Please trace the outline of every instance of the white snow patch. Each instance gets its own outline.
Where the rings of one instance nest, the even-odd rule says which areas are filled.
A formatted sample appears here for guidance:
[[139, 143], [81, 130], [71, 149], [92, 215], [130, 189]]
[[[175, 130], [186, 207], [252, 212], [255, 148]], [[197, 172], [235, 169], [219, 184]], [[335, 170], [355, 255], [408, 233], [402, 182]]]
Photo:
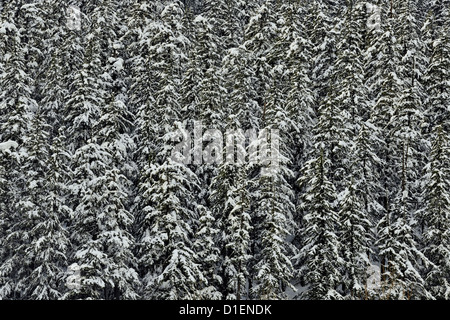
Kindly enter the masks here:
[[10, 140], [9, 141], [1, 143], [0, 144], [0, 151], [10, 150], [8, 149], [12, 148], [16, 148], [18, 147], [18, 143], [14, 141]]
[[118, 58], [118, 60], [117, 58], [113, 65], [114, 69], [118, 72], [123, 70], [124, 68], [124, 62], [122, 58]]
[[370, 289], [374, 290], [379, 289], [381, 285], [380, 281], [381, 277], [381, 269], [379, 265], [372, 264], [368, 267], [367, 272], [368, 277], [367, 280], [367, 288]]

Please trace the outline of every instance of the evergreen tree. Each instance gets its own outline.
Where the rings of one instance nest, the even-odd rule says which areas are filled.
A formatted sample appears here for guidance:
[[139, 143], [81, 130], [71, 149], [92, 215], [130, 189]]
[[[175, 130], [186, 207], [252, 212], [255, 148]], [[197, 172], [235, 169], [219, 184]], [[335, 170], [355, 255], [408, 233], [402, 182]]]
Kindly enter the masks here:
[[368, 213], [365, 209], [362, 197], [361, 190], [358, 190], [354, 181], [351, 181], [348, 187], [345, 191], [343, 199], [338, 213], [340, 226], [341, 226], [340, 235], [341, 248], [344, 262], [342, 271], [343, 275], [342, 284], [343, 282], [343, 295], [347, 295], [352, 299], [363, 299], [367, 294], [367, 271], [371, 263], [370, 259], [371, 249], [370, 238], [371, 232], [371, 224]]
[[426, 205], [423, 211], [423, 215], [426, 225], [424, 232], [424, 247], [423, 251], [425, 255], [432, 263], [427, 271], [425, 278], [426, 287], [434, 298], [439, 299], [448, 299], [449, 289], [449, 266], [448, 262], [449, 250], [449, 217], [450, 201], [448, 195], [450, 190], [448, 166], [448, 159], [449, 153], [447, 138], [444, 129], [438, 125], [435, 129], [430, 161], [426, 168], [426, 174], [424, 178], [425, 188], [425, 196]]
[[[217, 178], [212, 181], [213, 186], [218, 180], [221, 185], [224, 184], [222, 194], [216, 191], [211, 193], [211, 196], [214, 200], [221, 196], [223, 205], [223, 209], [221, 217], [221, 222], [223, 245], [223, 261], [224, 297], [228, 300], [239, 300], [248, 296], [247, 288], [248, 278], [248, 263], [251, 257], [250, 252], [250, 242], [251, 218], [249, 213], [250, 205], [250, 201], [246, 181], [245, 168], [238, 168], [232, 164], [228, 164], [220, 169]], [[226, 183], [229, 178], [231, 180], [229, 184]]]
[[330, 83], [330, 79], [334, 62], [336, 58], [335, 45], [336, 47], [336, 35], [335, 22], [330, 14], [330, 5], [325, 1], [322, 0], [316, 1], [309, 5], [307, 24], [312, 45], [312, 61], [311, 78], [313, 82], [313, 86], [317, 105], [326, 96]]
[[432, 48], [432, 53], [426, 75], [425, 82], [427, 95], [426, 104], [426, 111], [425, 113], [430, 133], [436, 125], [441, 124], [446, 131], [449, 131], [447, 122], [448, 116], [448, 112], [447, 107], [449, 103], [449, 86], [447, 81], [450, 62], [449, 57], [450, 39], [449, 32], [450, 28], [449, 19], [449, 7], [442, 4], [439, 7], [438, 15], [434, 17], [436, 24], [440, 27], [437, 32]]
[[[254, 180], [256, 194], [253, 207], [255, 219], [253, 225], [256, 230], [255, 243], [253, 247], [258, 249], [254, 254], [255, 265], [253, 267], [256, 286], [253, 289], [258, 299], [278, 299], [283, 298], [286, 287], [291, 286], [290, 282], [293, 276], [293, 268], [290, 255], [291, 249], [288, 245], [286, 237], [293, 232], [293, 215], [294, 209], [292, 189], [287, 180], [294, 174], [286, 167], [287, 159], [276, 148], [272, 146], [270, 158], [272, 162], [268, 167], [262, 166]], [[272, 131], [271, 136], [272, 142], [275, 138]], [[273, 161], [277, 161], [276, 165]]]
[[27, 150], [25, 162], [22, 166], [24, 183], [19, 190], [21, 196], [13, 205], [12, 215], [6, 226], [6, 234], [3, 243], [6, 254], [0, 268], [3, 280], [2, 287], [2, 297], [16, 299], [57, 299], [61, 297], [64, 291], [63, 278], [67, 261], [66, 254], [68, 247], [68, 239], [66, 231], [63, 227], [61, 222], [65, 208], [52, 201], [52, 195], [43, 194], [43, 190], [54, 190], [59, 187], [54, 178], [54, 174], [48, 164], [50, 150], [48, 144], [49, 126], [43, 122], [43, 116], [39, 112], [34, 115], [29, 133], [23, 146]]
[[[143, 209], [139, 232], [140, 236], [139, 261], [144, 283], [143, 294], [144, 299], [190, 299], [201, 298], [198, 288], [203, 288], [207, 281], [203, 273], [192, 242], [193, 234], [193, 223], [198, 217], [195, 207], [195, 194], [199, 188], [196, 176], [187, 166], [172, 159], [170, 154], [172, 147], [161, 151], [158, 155], [158, 162], [151, 163], [145, 173], [146, 183], [141, 185], [140, 191], [147, 204]], [[161, 139], [170, 147], [172, 135], [169, 133]], [[172, 156], [183, 156], [180, 154]]]
[[216, 271], [220, 263], [220, 250], [217, 244], [217, 238], [221, 231], [217, 227], [216, 220], [209, 209], [203, 206], [199, 206], [199, 223], [194, 244], [194, 249], [197, 254], [198, 258], [201, 263], [201, 270], [207, 281], [207, 282], [203, 288], [199, 288], [199, 299], [213, 300], [220, 299], [223, 297], [219, 289], [223, 282], [222, 278]]
[[273, 59], [268, 58], [269, 52], [275, 40], [278, 29], [276, 23], [276, 13], [275, 2], [270, 0], [261, 5], [258, 9], [257, 12], [251, 19], [246, 27], [244, 36], [246, 40], [244, 44], [245, 49], [249, 51], [248, 61], [250, 69], [254, 72], [254, 82], [253, 86], [257, 96], [255, 98], [258, 103], [263, 120], [265, 117], [265, 112], [267, 103], [266, 98], [267, 93], [270, 87], [270, 73], [274, 63]]
[[308, 161], [305, 165], [304, 173], [298, 182], [304, 186], [304, 192], [300, 209], [304, 212], [302, 224], [303, 228], [301, 231], [303, 235], [302, 246], [296, 259], [303, 262], [302, 266], [298, 269], [308, 288], [301, 296], [307, 299], [341, 299], [342, 297], [337, 290], [341, 280], [341, 275], [339, 271], [343, 261], [339, 254], [340, 242], [338, 238], [338, 216], [336, 210], [336, 191], [334, 186], [328, 179], [330, 162], [326, 157], [323, 147], [318, 147], [318, 154], [312, 159]]
[[283, 50], [280, 55], [284, 55], [287, 51], [286, 60], [286, 68], [290, 79], [284, 84], [287, 86], [286, 101], [287, 116], [286, 120], [290, 122], [290, 129], [286, 132], [292, 132], [291, 141], [289, 141], [289, 147], [292, 151], [292, 170], [297, 173], [306, 161], [312, 145], [312, 136], [313, 128], [316, 122], [316, 102], [314, 98], [314, 92], [312, 89], [312, 81], [310, 77], [312, 54], [312, 44], [306, 31], [306, 21], [305, 23], [306, 10], [305, 5], [300, 5], [297, 1], [296, 3], [287, 5], [286, 11], [285, 24], [281, 31], [280, 41], [283, 45]]

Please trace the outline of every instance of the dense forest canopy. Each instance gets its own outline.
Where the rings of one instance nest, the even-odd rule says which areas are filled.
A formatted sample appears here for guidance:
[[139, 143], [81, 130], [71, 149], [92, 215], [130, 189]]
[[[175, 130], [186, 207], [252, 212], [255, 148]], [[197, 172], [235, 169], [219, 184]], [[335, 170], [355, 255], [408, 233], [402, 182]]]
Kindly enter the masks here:
[[[324, 0], [308, 1], [188, 0], [184, 1], [126, 0], [0, 0], [0, 299], [447, 299], [450, 294], [450, 0]], [[211, 144], [217, 133], [236, 132], [235, 139], [249, 142], [239, 145]], [[222, 152], [235, 151], [228, 160], [247, 154], [240, 162], [218, 160]], [[183, 131], [189, 152], [178, 150]], [[176, 159], [192, 159], [186, 164]]]

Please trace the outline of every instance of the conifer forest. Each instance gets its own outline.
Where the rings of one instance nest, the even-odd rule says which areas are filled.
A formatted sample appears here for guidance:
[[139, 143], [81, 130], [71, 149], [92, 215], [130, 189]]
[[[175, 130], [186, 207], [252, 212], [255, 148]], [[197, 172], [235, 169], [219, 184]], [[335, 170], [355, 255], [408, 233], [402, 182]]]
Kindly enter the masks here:
[[0, 0], [0, 300], [72, 300], [76, 299], [135, 300], [384, 300], [449, 299], [450, 291], [450, 0]]

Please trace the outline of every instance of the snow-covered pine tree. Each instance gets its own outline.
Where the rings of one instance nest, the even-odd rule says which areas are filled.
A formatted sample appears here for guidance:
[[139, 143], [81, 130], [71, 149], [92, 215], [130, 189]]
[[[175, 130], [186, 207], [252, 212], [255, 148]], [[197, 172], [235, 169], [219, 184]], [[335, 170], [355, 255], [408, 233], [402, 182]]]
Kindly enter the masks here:
[[393, 142], [395, 149], [392, 157], [397, 164], [397, 168], [401, 168], [400, 164], [405, 161], [408, 167], [405, 172], [408, 185], [408, 191], [412, 201], [409, 205], [412, 210], [416, 211], [422, 202], [420, 196], [421, 190], [418, 182], [422, 174], [421, 171], [427, 161], [425, 156], [428, 152], [428, 143], [422, 135], [422, 126], [425, 121], [423, 104], [425, 92], [422, 82], [426, 66], [426, 59], [423, 52], [424, 46], [418, 33], [419, 29], [418, 23], [416, 19], [417, 11], [416, 5], [414, 1], [400, 1], [397, 5], [398, 16], [396, 30], [398, 40], [397, 43], [396, 53], [398, 56], [397, 74], [402, 80], [402, 90], [394, 107], [389, 126]]
[[137, 297], [136, 288], [138, 279], [137, 274], [134, 270], [132, 250], [134, 245], [133, 237], [128, 233], [133, 222], [133, 217], [126, 207], [129, 196], [125, 188], [127, 181], [126, 177], [114, 165], [114, 157], [94, 139], [84, 146], [79, 148], [74, 155], [74, 160], [77, 164], [74, 174], [77, 184], [78, 203], [74, 210], [71, 227], [72, 241], [75, 248], [70, 263], [76, 263], [80, 268], [81, 275], [80, 286], [71, 289], [67, 294], [66, 298], [89, 299], [133, 299]]
[[[258, 160], [249, 167], [251, 183], [252, 213], [252, 249], [253, 259], [250, 265], [253, 297], [260, 299], [278, 299], [284, 297], [284, 291], [290, 285], [290, 281], [293, 275], [293, 268], [290, 259], [292, 247], [287, 243], [287, 236], [293, 233], [294, 198], [294, 194], [291, 186], [294, 176], [290, 168], [295, 158], [296, 142], [292, 132], [299, 132], [296, 122], [289, 117], [292, 110], [288, 109], [286, 100], [290, 73], [283, 55], [290, 48], [289, 29], [296, 28], [280, 17], [274, 16], [274, 20], [279, 24], [277, 28], [283, 31], [280, 35], [274, 36], [274, 44], [268, 50], [267, 59], [268, 67], [273, 66], [269, 73], [269, 84], [263, 96], [264, 106], [262, 117], [260, 121], [262, 129], [259, 134], [258, 140], [249, 142], [258, 145], [259, 153], [254, 158]], [[295, 7], [287, 5], [283, 9], [291, 10], [286, 19], [295, 20]], [[270, 154], [262, 152], [266, 147]], [[267, 5], [276, 6], [273, 2]], [[275, 7], [271, 10], [277, 11]]]
[[299, 172], [299, 170], [307, 160], [308, 152], [312, 145], [312, 134], [316, 119], [315, 111], [316, 109], [312, 81], [309, 76], [311, 68], [311, 64], [312, 56], [311, 55], [312, 45], [307, 35], [305, 18], [307, 10], [306, 5], [296, 2], [291, 4], [287, 4], [285, 8], [284, 25], [281, 30], [280, 41], [284, 47], [285, 62], [289, 79], [286, 96], [286, 106], [288, 113], [286, 120], [290, 122], [291, 129], [289, 131], [291, 135], [290, 147], [293, 151], [292, 168], [294, 172]]
[[[373, 171], [380, 162], [373, 150], [373, 139], [372, 134], [378, 131], [366, 121], [371, 117], [371, 111], [368, 105], [369, 93], [365, 85], [363, 52], [366, 44], [366, 3], [361, 1], [349, 1], [344, 15], [344, 19], [337, 43], [337, 55], [331, 77], [331, 87], [326, 100], [327, 106], [325, 110], [330, 108], [330, 104], [335, 106], [335, 111], [324, 111], [328, 119], [334, 114], [334, 130], [340, 130], [335, 133], [329, 129], [326, 136], [321, 139], [330, 143], [329, 138], [333, 138], [330, 150], [338, 150], [338, 153], [331, 151], [334, 174], [333, 181], [340, 195], [340, 200], [338, 212], [339, 222], [340, 255], [343, 261], [340, 271], [342, 275], [342, 285], [341, 292], [343, 296], [349, 299], [365, 299], [372, 293], [367, 290], [367, 272], [371, 263], [372, 254], [371, 243], [373, 233], [371, 220], [378, 208], [376, 199], [369, 197], [378, 190], [377, 185], [378, 180], [373, 176]], [[319, 126], [323, 119], [323, 113], [319, 119]], [[373, 192], [368, 194], [368, 188]]]
[[395, 162], [392, 157], [395, 148], [389, 130], [389, 124], [394, 107], [397, 102], [402, 83], [397, 73], [398, 58], [396, 38], [393, 32], [394, 18], [394, 13], [391, 7], [391, 3], [387, 4], [383, 2], [379, 6], [381, 22], [370, 31], [368, 48], [366, 52], [366, 85], [369, 89], [369, 101], [372, 101], [370, 108], [372, 109], [370, 120], [374, 127], [371, 131], [374, 143], [374, 152], [382, 159], [378, 167], [380, 179], [379, 183], [382, 190], [379, 201], [384, 206], [384, 211], [387, 215], [391, 207], [391, 204], [398, 188], [399, 177]]
[[[351, 299], [362, 299], [367, 298], [370, 293], [367, 290], [367, 272], [371, 263], [370, 256], [372, 252], [371, 247], [371, 226], [370, 217], [364, 205], [364, 190], [360, 190], [353, 178], [343, 194], [343, 198], [340, 204], [340, 208], [338, 214], [339, 218], [340, 230], [339, 235], [343, 260], [344, 261], [342, 271], [343, 295]], [[358, 162], [355, 167], [360, 165]]]
[[432, 264], [428, 267], [425, 279], [426, 287], [434, 298], [439, 299], [448, 299], [450, 291], [450, 266], [449, 262], [450, 250], [450, 200], [449, 166], [450, 155], [447, 135], [442, 126], [437, 125], [434, 129], [432, 149], [429, 162], [426, 167], [426, 173], [424, 177], [425, 192], [424, 197], [426, 204], [421, 215], [425, 223], [423, 238], [424, 247], [423, 252]]
[[249, 213], [250, 207], [250, 198], [248, 189], [247, 174], [246, 166], [242, 164], [238, 165], [234, 162], [234, 159], [226, 159], [219, 168], [218, 173], [212, 180], [211, 187], [210, 199], [214, 214], [220, 231], [218, 241], [219, 248], [221, 252], [220, 276], [223, 278], [223, 283], [220, 289], [225, 299], [234, 300], [239, 300], [248, 297], [247, 285], [248, 283], [248, 264], [251, 257], [250, 250], [250, 242], [251, 218]]
[[182, 76], [182, 68], [186, 59], [184, 49], [187, 44], [187, 39], [183, 34], [182, 20], [183, 16], [183, 9], [178, 0], [166, 6], [157, 20], [149, 24], [145, 32], [147, 39], [141, 40], [146, 46], [145, 64], [151, 67], [149, 74], [142, 70], [137, 70], [150, 78], [140, 79], [132, 88], [137, 96], [143, 100], [135, 100], [136, 96], [131, 98], [132, 103], [138, 106], [138, 112], [139, 116], [137, 121], [139, 143], [143, 145], [142, 149], [137, 151], [141, 154], [141, 164], [146, 162], [150, 157], [154, 157], [158, 151], [152, 143], [155, 138], [159, 137], [167, 131], [164, 126], [180, 119], [180, 87]]
[[108, 28], [112, 28], [104, 18], [110, 3], [105, 1], [90, 12], [91, 24], [86, 36], [87, 45], [84, 54], [84, 63], [73, 83], [74, 90], [67, 104], [66, 121], [74, 121], [68, 131], [71, 135], [70, 146], [74, 151], [72, 165], [74, 169], [72, 203], [74, 210], [70, 227], [73, 247], [69, 261], [78, 265], [81, 273], [80, 286], [72, 287], [66, 294], [65, 298], [96, 299], [133, 299], [137, 297], [136, 289], [138, 280], [132, 250], [135, 242], [129, 231], [134, 219], [128, 208], [128, 194], [129, 181], [121, 170], [127, 170], [127, 149], [130, 145], [130, 139], [126, 135], [129, 125], [126, 119], [129, 115], [120, 99], [116, 100], [111, 87], [112, 81], [107, 71], [105, 58], [102, 54], [101, 34], [108, 33]]
[[[162, 147], [155, 160], [150, 163], [145, 174], [145, 183], [141, 184], [139, 191], [147, 206], [142, 208], [139, 229], [139, 257], [140, 269], [143, 276], [143, 298], [148, 299], [194, 299], [204, 297], [198, 289], [206, 287], [207, 281], [200, 267], [200, 262], [194, 249], [193, 240], [194, 222], [199, 218], [196, 209], [196, 194], [199, 188], [197, 176], [181, 161], [183, 155], [176, 153], [171, 155], [175, 132], [170, 132], [158, 140]], [[176, 121], [174, 130], [182, 129], [181, 123]]]
[[2, 89], [0, 92], [0, 137], [1, 141], [13, 140], [21, 145], [26, 134], [28, 125], [30, 118], [30, 111], [36, 108], [37, 104], [33, 96], [33, 88], [34, 82], [27, 69], [27, 53], [28, 47], [24, 40], [23, 34], [25, 30], [21, 29], [22, 17], [17, 13], [19, 2], [13, 1], [3, 8], [2, 16], [0, 18], [1, 23], [0, 28], [0, 36], [2, 40], [0, 42], [1, 63], [0, 64], [2, 72], [0, 76], [0, 86]]
[[221, 285], [223, 284], [223, 280], [217, 271], [221, 261], [220, 256], [220, 250], [217, 244], [218, 238], [220, 231], [217, 227], [217, 222], [210, 209], [204, 206], [200, 205], [198, 206], [199, 216], [199, 225], [195, 233], [194, 249], [200, 262], [200, 268], [207, 282], [205, 282], [203, 287], [199, 287], [197, 296], [199, 299], [214, 300], [222, 299], [223, 295], [219, 290]]
[[[57, 136], [59, 129], [65, 127], [64, 116], [64, 112], [65, 104], [70, 96], [71, 91], [70, 85], [74, 79], [83, 62], [83, 51], [81, 43], [81, 33], [76, 27], [68, 22], [69, 16], [69, 6], [66, 1], [56, 0], [48, 0], [42, 3], [44, 11], [46, 15], [45, 24], [46, 31], [48, 35], [47, 45], [46, 58], [43, 62], [43, 69], [40, 74], [40, 81], [41, 83], [37, 89], [39, 90], [41, 110], [46, 114], [46, 122], [52, 126], [51, 136]], [[74, 7], [79, 3], [73, 2]]]
[[78, 203], [75, 208], [71, 226], [73, 243], [76, 249], [70, 262], [80, 265], [81, 279], [80, 287], [72, 288], [68, 293], [67, 298], [100, 299], [134, 299], [138, 297], [137, 292], [139, 282], [136, 263], [133, 253], [134, 245], [134, 239], [130, 232], [134, 219], [132, 213], [128, 210], [130, 194], [129, 190], [131, 183], [125, 174], [130, 172], [127, 152], [132, 146], [132, 141], [128, 134], [130, 124], [125, 106], [120, 100], [113, 101], [102, 110], [101, 117], [93, 129], [93, 136], [88, 143], [77, 150], [74, 156], [75, 168], [74, 175], [78, 190]]
[[[287, 148], [277, 131], [284, 121], [283, 110], [276, 104], [268, 104], [268, 124], [257, 142], [260, 149], [266, 148], [270, 149], [270, 154], [259, 154], [256, 158], [258, 163], [251, 169], [257, 173], [252, 179], [252, 226], [254, 230], [252, 242], [253, 258], [251, 271], [254, 285], [252, 291], [256, 299], [281, 299], [285, 297], [285, 291], [288, 286], [294, 290], [290, 282], [293, 276], [293, 268], [291, 260], [292, 249], [287, 241], [287, 236], [293, 234], [294, 226], [293, 217], [295, 209], [294, 200], [294, 194], [291, 186], [288, 181], [292, 178], [293, 173], [288, 167], [289, 160], [284, 154]], [[281, 140], [281, 146], [277, 145], [276, 139]]]
[[160, 16], [160, 20], [149, 26], [155, 31], [150, 39], [149, 58], [153, 63], [153, 69], [156, 76], [153, 97], [153, 111], [143, 124], [149, 131], [150, 142], [149, 153], [142, 158], [141, 179], [138, 192], [139, 210], [138, 230], [139, 244], [139, 266], [143, 279], [143, 297], [162, 299], [192, 299], [200, 297], [198, 289], [206, 287], [207, 281], [201, 269], [193, 244], [193, 234], [198, 214], [196, 207], [196, 195], [199, 189], [197, 177], [187, 166], [171, 156], [174, 145], [175, 131], [183, 128], [181, 124], [180, 90], [182, 65], [186, 59], [184, 51], [187, 41], [182, 31], [183, 7], [179, 1], [174, 1], [166, 5]]
[[[381, 163], [381, 159], [375, 152], [376, 140], [378, 136], [377, 132], [378, 128], [373, 125], [369, 120], [360, 123], [360, 130], [356, 138], [351, 152], [354, 156], [352, 163], [351, 175], [354, 185], [361, 207], [365, 214], [365, 218], [368, 219], [372, 227], [367, 233], [366, 237], [371, 243], [372, 248], [376, 233], [375, 227], [377, 223], [385, 213], [384, 208], [380, 201], [383, 190], [380, 181], [379, 171], [377, 169]], [[377, 257], [376, 251], [374, 255], [368, 257], [376, 261]]]
[[21, 1], [12, 1], [3, 7], [0, 18], [0, 89], [0, 137], [0, 141], [5, 142], [11, 141], [17, 147], [8, 149], [8, 156], [3, 159], [2, 164], [7, 171], [6, 193], [3, 198], [2, 209], [2, 225], [4, 238], [2, 239], [3, 253], [0, 269], [1, 284], [0, 289], [0, 295], [3, 299], [18, 297], [23, 297], [24, 293], [17, 285], [21, 275], [15, 273], [20, 267], [21, 253], [14, 248], [21, 246], [25, 240], [20, 236], [16, 238], [10, 234], [18, 235], [29, 230], [17, 227], [22, 223], [21, 215], [28, 207], [21, 206], [27, 200], [22, 197], [25, 193], [27, 177], [20, 167], [26, 162], [29, 144], [31, 116], [38, 106], [33, 97], [33, 90], [34, 82], [27, 69], [27, 53], [28, 47], [24, 39], [23, 16], [19, 12]]
[[315, 147], [314, 157], [305, 164], [303, 175], [298, 180], [299, 184], [303, 186], [304, 192], [299, 209], [303, 212], [302, 231], [302, 240], [299, 254], [294, 259], [302, 263], [298, 268], [306, 290], [301, 294], [301, 298], [310, 299], [342, 299], [341, 295], [337, 290], [342, 281], [340, 271], [343, 261], [339, 254], [340, 244], [338, 236], [338, 226], [339, 222], [336, 207], [337, 194], [334, 186], [328, 177], [331, 164], [319, 142]]
[[410, 137], [404, 138], [399, 159], [401, 161], [398, 174], [400, 179], [398, 182], [400, 185], [394, 196], [387, 213], [380, 221], [378, 225], [378, 238], [376, 243], [378, 247], [381, 259], [381, 290], [380, 297], [383, 299], [410, 299], [431, 298], [424, 285], [424, 281], [420, 272], [420, 263], [427, 265], [428, 261], [424, 255], [419, 251], [417, 242], [415, 238], [413, 226], [415, 222], [415, 218], [413, 214], [415, 210], [411, 207], [410, 183], [408, 179], [408, 173], [410, 165], [409, 156], [409, 146], [408, 141]]
[[243, 14], [243, 0], [205, 0], [204, 5], [204, 12], [205, 16], [211, 23], [215, 35], [220, 39], [217, 50], [222, 58], [226, 51], [242, 44], [242, 40], [244, 31], [243, 29], [244, 23], [242, 22]]
[[246, 181], [246, 171], [241, 168], [237, 168], [237, 173], [235, 177], [235, 184], [229, 192], [233, 195], [234, 199], [226, 199], [228, 200], [235, 200], [228, 205], [228, 215], [226, 216], [224, 240], [225, 246], [225, 256], [223, 264], [225, 273], [224, 278], [227, 286], [225, 298], [229, 300], [239, 300], [248, 296], [247, 285], [249, 275], [247, 265], [251, 257], [249, 250], [250, 246], [251, 217], [249, 213], [250, 203]]
[[[21, 281], [18, 282], [18, 288], [22, 287], [23, 296], [27, 299], [33, 299], [44, 300], [61, 298], [66, 289], [63, 281], [67, 265], [67, 254], [69, 247], [69, 239], [67, 231], [63, 224], [67, 219], [71, 211], [64, 203], [64, 183], [61, 165], [65, 163], [66, 159], [59, 159], [60, 156], [66, 157], [60, 143], [56, 138], [54, 144], [50, 146], [48, 140], [52, 127], [44, 122], [44, 114], [37, 109], [32, 122], [31, 133], [29, 139], [28, 158], [29, 168], [25, 171], [28, 176], [27, 194], [31, 195], [27, 199], [23, 207], [29, 209], [24, 215], [29, 219], [24, 219], [20, 224], [24, 229], [24, 233], [29, 242], [22, 248], [25, 254], [22, 258], [22, 268], [30, 268], [27, 274], [22, 274]], [[49, 194], [42, 194], [42, 190], [49, 190]], [[24, 261], [28, 262], [23, 265]]]
[[363, 53], [365, 49], [365, 26], [367, 22], [365, 15], [365, 2], [354, 0], [349, 2], [345, 15], [341, 31], [338, 37], [336, 46], [337, 52], [337, 56], [331, 77], [332, 89], [337, 91], [334, 98], [341, 110], [347, 112], [349, 130], [355, 134], [358, 132], [360, 119], [369, 119], [369, 112], [367, 104], [368, 94], [364, 84], [364, 66]]
[[[411, 299], [427, 297], [428, 293], [424, 289], [424, 282], [418, 270], [419, 259], [426, 261], [425, 257], [419, 252], [412, 226], [414, 219], [411, 208], [411, 196], [409, 192], [410, 185], [407, 175], [409, 173], [410, 139], [420, 139], [417, 126], [420, 121], [418, 106], [420, 96], [414, 87], [414, 73], [412, 68], [399, 68], [402, 62], [407, 63], [408, 57], [401, 57], [406, 41], [405, 37], [395, 38], [395, 23], [396, 13], [392, 1], [385, 9], [381, 26], [383, 30], [380, 34], [378, 48], [380, 52], [378, 60], [384, 64], [380, 65], [379, 74], [371, 78], [374, 82], [373, 92], [378, 92], [374, 112], [372, 116], [373, 122], [381, 131], [382, 143], [376, 153], [383, 155], [382, 160], [381, 172], [383, 179], [382, 184], [385, 192], [382, 198], [385, 214], [378, 223], [378, 238], [376, 243], [380, 258], [381, 270], [381, 299]], [[405, 121], [407, 127], [400, 127], [398, 123], [391, 122], [394, 117], [397, 122]], [[398, 96], [405, 84], [410, 90], [406, 90], [403, 96]], [[407, 23], [407, 10], [403, 10], [404, 20], [403, 24]], [[408, 69], [410, 78], [402, 76], [399, 72], [405, 73]]]
[[408, 200], [406, 195], [403, 191], [400, 195], [396, 196], [392, 204], [391, 210], [381, 219], [378, 225], [378, 239], [376, 243], [378, 247], [380, 256], [383, 258], [382, 263], [381, 286], [380, 299], [412, 299], [431, 298], [429, 292], [425, 289], [424, 280], [419, 271], [419, 260], [427, 264], [428, 260], [418, 249], [417, 243], [414, 237], [410, 213], [406, 204]]
[[334, 62], [336, 58], [335, 45], [336, 47], [337, 33], [336, 26], [338, 25], [331, 15], [331, 4], [328, 4], [327, 1], [321, 0], [307, 4], [309, 7], [306, 24], [308, 28], [309, 37], [312, 44], [312, 61], [311, 78], [315, 95], [316, 102], [317, 106], [321, 100], [326, 96], [330, 82], [330, 78]]
[[[14, 203], [12, 214], [6, 229], [8, 235], [4, 237], [3, 245], [8, 253], [4, 258], [1, 268], [1, 276], [8, 279], [2, 285], [2, 298], [23, 299], [57, 299], [61, 297], [64, 291], [63, 274], [67, 265], [66, 252], [68, 248], [68, 239], [66, 231], [62, 224], [64, 209], [47, 200], [52, 196], [42, 193], [50, 187], [52, 191], [58, 187], [49, 166], [49, 151], [48, 139], [50, 130], [49, 125], [45, 124], [43, 114], [37, 110], [33, 117], [28, 135], [23, 145], [25, 153], [22, 166], [22, 172], [24, 183], [19, 191], [20, 199]], [[55, 185], [49, 185], [53, 181]]]
[[[150, 49], [152, 45], [151, 38], [154, 34], [153, 27], [157, 25], [157, 9], [158, 1], [145, 1], [133, 0], [129, 7], [127, 14], [127, 26], [128, 32], [124, 35], [124, 39], [129, 47], [128, 51], [129, 55], [125, 61], [127, 69], [130, 69], [129, 90], [130, 107], [133, 112], [142, 113], [145, 105], [150, 108], [152, 93], [155, 85], [154, 80], [154, 74], [152, 70], [152, 66], [147, 57]], [[147, 137], [142, 137], [143, 141]]]
[[331, 174], [331, 180], [339, 193], [349, 184], [350, 152], [353, 143], [352, 138], [359, 130], [359, 123], [363, 117], [368, 118], [367, 93], [364, 85], [362, 53], [364, 49], [364, 41], [362, 31], [366, 22], [363, 17], [364, 5], [357, 1], [348, 6], [337, 43], [337, 57], [333, 66], [326, 98], [319, 105], [319, 121], [318, 125], [321, 129], [317, 138], [325, 144], [326, 151], [332, 163]]
[[104, 105], [107, 94], [107, 79], [102, 79], [103, 69], [102, 59], [101, 61], [99, 44], [95, 38], [95, 33], [90, 33], [85, 37], [89, 39], [84, 43], [85, 48], [83, 54], [83, 63], [81, 68], [77, 70], [73, 82], [69, 84], [70, 96], [64, 106], [64, 119], [66, 131], [65, 134], [69, 138], [68, 145], [69, 150], [74, 153], [80, 148], [86, 145], [93, 136], [93, 129], [94, 125], [100, 116], [100, 108]]
[[200, 15], [195, 18], [194, 23], [195, 31], [189, 59], [183, 82], [183, 120], [201, 120], [204, 127], [210, 129], [223, 129], [224, 115], [223, 116], [224, 102], [227, 92], [224, 86], [224, 80], [220, 71], [221, 61], [219, 50], [220, 39], [213, 33], [212, 24], [206, 19]]
[[318, 111], [318, 118], [317, 127], [315, 131], [314, 142], [323, 144], [327, 159], [330, 159], [330, 182], [337, 188], [336, 192], [341, 192], [345, 187], [345, 180], [348, 176], [348, 167], [349, 151], [352, 145], [351, 135], [353, 130], [350, 126], [350, 117], [346, 109], [341, 109], [336, 97], [342, 92], [330, 87], [328, 96], [321, 102]]
[[[202, 139], [202, 137], [197, 137], [197, 133], [203, 136], [205, 129], [214, 129], [223, 130], [224, 128], [227, 92], [221, 67], [220, 45], [220, 41], [218, 37], [215, 33], [209, 20], [201, 15], [198, 15], [193, 22], [195, 29], [192, 39], [190, 54], [182, 84], [182, 119], [186, 122], [188, 130], [198, 130], [195, 135], [194, 139]], [[199, 149], [195, 149], [194, 162], [191, 169], [196, 173], [200, 180], [201, 190], [199, 196], [199, 200], [203, 205], [208, 205], [209, 191], [208, 189], [212, 178], [216, 173], [217, 169], [215, 165], [202, 163], [198, 163], [199, 157], [201, 161], [202, 156]], [[203, 141], [195, 141], [195, 147], [203, 146]], [[194, 128], [194, 124], [201, 124], [201, 128]]]
[[250, 51], [243, 46], [230, 49], [224, 58], [222, 71], [224, 75], [226, 87], [229, 90], [227, 100], [228, 109], [225, 115], [227, 120], [232, 122], [232, 124], [235, 128], [239, 128], [245, 131], [251, 129], [259, 130], [260, 126], [260, 122], [262, 111], [259, 107], [258, 103], [256, 99], [257, 93], [253, 85], [256, 80], [255, 72], [250, 63]]
[[430, 58], [430, 62], [426, 73], [425, 84], [427, 96], [426, 103], [426, 110], [425, 114], [428, 126], [429, 134], [438, 123], [449, 133], [450, 129], [448, 122], [448, 111], [447, 106], [449, 105], [450, 89], [448, 81], [450, 64], [450, 10], [447, 1], [442, 0], [437, 8], [434, 8], [439, 12], [435, 13], [433, 28], [439, 28], [434, 30], [435, 34], [435, 38], [432, 44], [432, 54]]
[[277, 55], [270, 55], [269, 52], [275, 41], [278, 30], [276, 23], [276, 13], [277, 15], [276, 1], [269, 0], [262, 4], [258, 9], [255, 15], [251, 17], [250, 21], [246, 27], [244, 36], [245, 40], [244, 45], [245, 49], [249, 51], [248, 60], [247, 62], [254, 75], [253, 89], [256, 93], [256, 100], [259, 106], [259, 112], [262, 113], [262, 119], [264, 119], [265, 110], [267, 102], [265, 98], [270, 87], [270, 73], [274, 65], [274, 61], [269, 61], [277, 58]]

